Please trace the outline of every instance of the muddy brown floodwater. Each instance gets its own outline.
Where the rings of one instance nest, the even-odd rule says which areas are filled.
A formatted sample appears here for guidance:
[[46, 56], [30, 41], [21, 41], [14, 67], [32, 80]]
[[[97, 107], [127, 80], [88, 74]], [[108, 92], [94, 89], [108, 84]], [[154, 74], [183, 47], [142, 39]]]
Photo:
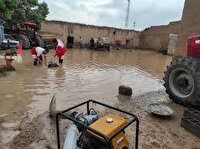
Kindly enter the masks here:
[[[17, 71], [9, 74], [6, 77], [0, 78], [0, 148], [9, 148], [13, 149], [18, 148], [56, 148], [55, 140], [55, 126], [53, 120], [49, 119], [47, 112], [51, 97], [56, 93], [57, 103], [57, 109], [62, 110], [86, 100], [91, 99], [103, 102], [123, 109], [134, 113], [139, 117], [140, 123], [140, 140], [139, 144], [140, 148], [145, 149], [163, 148], [164, 149], [195, 149], [200, 148], [200, 139], [194, 136], [180, 127], [180, 123], [184, 108], [170, 101], [164, 91], [162, 79], [165, 68], [171, 61], [171, 57], [148, 51], [132, 50], [119, 50], [121, 51], [112, 50], [111, 52], [73, 49], [68, 52], [63, 67], [54, 69], [49, 69], [43, 66], [33, 67], [29, 51], [25, 51], [22, 65], [14, 63]], [[146, 111], [146, 106], [154, 102], [161, 102], [167, 104], [175, 111], [175, 117], [171, 120], [161, 120], [150, 116]], [[118, 98], [118, 86], [122, 84], [127, 85], [133, 88], [133, 94], [132, 98], [128, 100], [123, 98]], [[132, 149], [134, 143], [132, 134], [127, 133], [130, 140], [130, 145]], [[48, 56], [48, 61], [52, 60], [53, 50]], [[133, 131], [134, 127], [128, 128]]]

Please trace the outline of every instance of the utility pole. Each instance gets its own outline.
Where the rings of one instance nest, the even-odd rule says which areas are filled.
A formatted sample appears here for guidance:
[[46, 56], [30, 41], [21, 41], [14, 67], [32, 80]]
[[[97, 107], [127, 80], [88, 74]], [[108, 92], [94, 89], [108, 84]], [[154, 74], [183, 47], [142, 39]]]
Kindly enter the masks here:
[[125, 28], [128, 28], [129, 23], [129, 19], [130, 7], [130, 0], [127, 0], [128, 2], [127, 12], [125, 22]]

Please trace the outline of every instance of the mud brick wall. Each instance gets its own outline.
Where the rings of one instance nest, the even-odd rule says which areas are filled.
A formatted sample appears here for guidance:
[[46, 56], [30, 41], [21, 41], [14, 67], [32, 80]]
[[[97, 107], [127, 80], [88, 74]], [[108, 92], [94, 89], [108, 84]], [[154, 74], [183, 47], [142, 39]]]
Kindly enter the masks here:
[[[149, 28], [144, 30], [145, 31], [140, 32], [132, 30], [124, 30], [115, 28], [107, 27], [100, 27], [96, 26], [65, 22], [59, 21], [47, 21], [43, 23], [42, 24], [42, 32], [45, 32], [55, 34], [58, 38], [62, 39], [66, 44], [67, 37], [70, 33], [74, 38], [75, 42], [78, 42], [80, 37], [82, 37], [84, 43], [88, 43], [91, 37], [96, 38], [105, 36], [106, 37], [110, 37], [111, 42], [114, 44], [116, 40], [121, 40], [123, 45], [127, 45], [127, 41], [125, 40], [129, 40], [129, 46], [132, 47], [138, 47], [156, 50], [165, 49], [167, 49], [169, 40], [169, 34], [172, 33], [177, 34], [180, 23], [180, 21], [175, 22], [171, 22], [169, 25], [155, 26]], [[113, 33], [115, 30], [117, 34], [113, 35]]]
[[[129, 45], [131, 42], [131, 45], [129, 46], [136, 47], [140, 44], [140, 37], [139, 39], [140, 34], [141, 33], [133, 30], [124, 30], [115, 28], [107, 27], [101, 27], [89, 25], [80, 24], [76, 23], [71, 23], [59, 21], [47, 21], [43, 23], [42, 24], [42, 29], [41, 27], [42, 32], [45, 32], [54, 34], [59, 38], [61, 38], [66, 44], [67, 38], [67, 36], [70, 35], [74, 37], [75, 42], [78, 42], [81, 36], [83, 39], [83, 43], [87, 43], [90, 41], [91, 37], [95, 38], [102, 37], [109, 37], [112, 43], [115, 43], [116, 40], [121, 40], [123, 45], [126, 45], [126, 40], [130, 40]], [[113, 33], [115, 30], [116, 34], [114, 35]]]
[[187, 53], [187, 41], [188, 37], [192, 36], [193, 35], [200, 35], [200, 0], [185, 0], [185, 4], [183, 14], [181, 23], [180, 28], [178, 34], [178, 41], [176, 49], [176, 55], [184, 55], [184, 57]]
[[141, 34], [141, 47], [144, 48], [156, 50], [167, 50], [169, 41], [169, 34], [177, 34], [180, 26], [180, 21], [175, 21], [177, 22], [172, 22], [167, 25], [157, 26], [153, 26], [144, 30]]

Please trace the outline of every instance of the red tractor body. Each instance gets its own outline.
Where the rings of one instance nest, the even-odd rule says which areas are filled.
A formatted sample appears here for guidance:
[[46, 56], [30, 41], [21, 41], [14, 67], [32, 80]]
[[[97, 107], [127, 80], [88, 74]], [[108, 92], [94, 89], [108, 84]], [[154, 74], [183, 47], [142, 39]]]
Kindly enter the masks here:
[[187, 55], [188, 57], [192, 57], [200, 59], [200, 35], [196, 35], [198, 36], [193, 36], [188, 39], [188, 48]]

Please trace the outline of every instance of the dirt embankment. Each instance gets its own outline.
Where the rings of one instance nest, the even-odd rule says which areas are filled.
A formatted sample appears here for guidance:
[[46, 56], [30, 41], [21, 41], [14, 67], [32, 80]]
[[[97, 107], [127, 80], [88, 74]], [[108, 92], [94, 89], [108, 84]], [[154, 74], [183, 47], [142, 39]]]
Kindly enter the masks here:
[[56, 148], [55, 143], [55, 125], [53, 120], [49, 118], [49, 116], [48, 112], [45, 112], [45, 113], [31, 120], [27, 118], [24, 118], [21, 122], [19, 126], [19, 129], [20, 133], [13, 138], [11, 142], [7, 143], [5, 146], [6, 148], [15, 149], [52, 149]]

